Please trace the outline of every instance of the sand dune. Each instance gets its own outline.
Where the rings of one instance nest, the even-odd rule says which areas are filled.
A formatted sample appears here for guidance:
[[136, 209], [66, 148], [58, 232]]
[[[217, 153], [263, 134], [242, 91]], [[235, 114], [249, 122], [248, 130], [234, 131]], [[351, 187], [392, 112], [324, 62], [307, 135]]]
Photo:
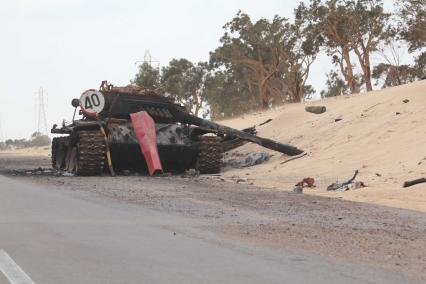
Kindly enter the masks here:
[[[418, 210], [426, 212], [426, 184], [403, 189], [401, 185], [406, 180], [426, 177], [426, 80], [407, 85], [368, 93], [344, 97], [330, 98], [318, 103], [327, 106], [327, 112], [320, 115], [304, 112], [304, 104], [291, 104], [268, 111], [246, 115], [236, 119], [221, 121], [225, 125], [242, 128], [263, 122], [272, 117], [272, 122], [258, 128], [259, 135], [292, 144], [305, 150], [309, 155], [282, 165], [281, 164], [287, 157], [278, 153], [267, 163], [246, 169], [234, 169], [226, 171], [224, 175], [230, 177], [234, 176], [245, 177], [255, 184], [281, 190], [292, 190], [293, 185], [305, 177], [315, 177], [317, 189], [306, 189], [305, 193], [336, 197], [352, 200]], [[357, 180], [364, 181], [369, 187], [342, 193], [327, 192], [326, 187], [333, 182], [348, 180], [357, 168], [360, 172]], [[241, 153], [269, 151], [254, 144], [248, 144], [236, 150]], [[341, 118], [341, 121], [335, 122], [335, 118]], [[409, 103], [403, 103], [406, 98]]]

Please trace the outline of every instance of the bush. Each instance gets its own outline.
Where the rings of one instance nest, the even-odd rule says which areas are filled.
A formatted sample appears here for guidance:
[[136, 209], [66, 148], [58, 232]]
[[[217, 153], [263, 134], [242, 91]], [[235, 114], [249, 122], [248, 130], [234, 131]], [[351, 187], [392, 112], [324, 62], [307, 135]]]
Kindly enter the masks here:
[[0, 142], [3, 144], [0, 144], [0, 149], [15, 148], [19, 149], [31, 147], [38, 147], [49, 146], [51, 142], [50, 138], [46, 135], [44, 135], [38, 132], [34, 132], [31, 136], [30, 140], [24, 139], [8, 139], [4, 142]]
[[0, 150], [6, 150], [8, 147], [5, 142], [0, 142]]
[[31, 141], [29, 141], [29, 147], [39, 147], [46, 146], [50, 145], [51, 141], [49, 137], [46, 135], [40, 135], [40, 136], [33, 137]]
[[50, 145], [51, 141], [49, 137], [38, 132], [36, 132], [32, 134], [31, 139], [28, 143], [28, 147], [39, 147], [46, 146]]

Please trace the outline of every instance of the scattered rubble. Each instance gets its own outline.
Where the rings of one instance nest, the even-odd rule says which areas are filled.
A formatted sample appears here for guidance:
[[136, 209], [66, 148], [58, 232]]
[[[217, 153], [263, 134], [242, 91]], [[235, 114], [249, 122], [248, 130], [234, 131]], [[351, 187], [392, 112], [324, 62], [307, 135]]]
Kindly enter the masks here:
[[38, 167], [40, 168], [30, 169], [18, 169], [8, 170], [4, 172], [5, 174], [13, 176], [66, 176], [60, 171], [59, 171], [49, 168], [44, 168]]
[[327, 187], [328, 192], [329, 191], [342, 192], [347, 191], [353, 189], [357, 189], [361, 188], [366, 187], [364, 183], [360, 181], [353, 181], [355, 182], [341, 184], [337, 183], [333, 183], [333, 184]]
[[296, 186], [309, 187], [316, 187], [315, 184], [315, 179], [310, 177], [306, 177], [308, 178], [304, 178], [303, 180], [296, 184]]
[[225, 167], [239, 168], [243, 168], [261, 164], [269, 160], [272, 156], [271, 154], [262, 152], [263, 153], [253, 153], [237, 158], [228, 160], [224, 162]]
[[359, 172], [360, 171], [356, 170], [353, 177], [347, 181], [342, 183], [334, 183], [330, 185], [327, 187], [327, 191], [343, 192], [352, 189], [357, 189], [362, 188], [367, 186], [361, 181], [355, 181], [355, 179]]
[[313, 188], [311, 187], [316, 187], [315, 184], [315, 179], [310, 177], [306, 177], [308, 178], [305, 178], [301, 181], [296, 184], [293, 189], [293, 192], [298, 193], [303, 193], [303, 189], [306, 187]]
[[296, 193], [300, 194], [303, 193], [303, 187], [301, 186], [296, 185], [293, 189], [293, 192]]
[[403, 185], [404, 188], [408, 187], [422, 183], [426, 183], [426, 178], [420, 178], [415, 180], [409, 181], [405, 181]]
[[324, 106], [306, 106], [305, 109], [306, 112], [308, 112], [316, 114], [321, 114], [326, 112], [326, 107]]
[[378, 103], [374, 105], [369, 107], [369, 108], [363, 110], [363, 112], [367, 112], [379, 105], [382, 103]]
[[305, 152], [299, 155], [295, 156], [294, 156], [285, 160], [286, 161], [284, 161], [279, 164], [284, 164], [293, 160], [306, 156], [308, 154]]
[[269, 119], [264, 122], [259, 124], [258, 126], [262, 126], [272, 121], [272, 119]]

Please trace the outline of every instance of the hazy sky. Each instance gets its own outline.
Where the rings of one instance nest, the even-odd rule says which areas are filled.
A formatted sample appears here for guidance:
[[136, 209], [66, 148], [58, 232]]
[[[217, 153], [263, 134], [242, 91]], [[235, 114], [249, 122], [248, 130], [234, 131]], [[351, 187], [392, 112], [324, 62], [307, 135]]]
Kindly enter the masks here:
[[[222, 26], [236, 15], [239, 8], [254, 19], [262, 17], [271, 18], [276, 14], [286, 17], [292, 17], [293, 10], [299, 1], [267, 0], [216, 0], [212, 1], [190, 0], [169, 1], [161, 0], [152, 1], [130, 0], [1, 0], [0, 11], [0, 107], [0, 139], [28, 137], [37, 129], [37, 115], [35, 109], [35, 92], [42, 86], [48, 94], [47, 119], [49, 131], [52, 123], [60, 123], [62, 119], [71, 120], [73, 110], [70, 103], [72, 98], [79, 97], [84, 90], [99, 87], [101, 81], [106, 79], [115, 85], [126, 85], [138, 70], [134, 62], [143, 59], [146, 49], [164, 66], [170, 59], [183, 57], [195, 61], [208, 60], [209, 51], [218, 46], [218, 41], [223, 33]], [[322, 89], [325, 79], [324, 74], [331, 69], [330, 59], [322, 58], [315, 64], [309, 82], [314, 85], [318, 92]], [[392, 0], [385, 0], [390, 8]]]

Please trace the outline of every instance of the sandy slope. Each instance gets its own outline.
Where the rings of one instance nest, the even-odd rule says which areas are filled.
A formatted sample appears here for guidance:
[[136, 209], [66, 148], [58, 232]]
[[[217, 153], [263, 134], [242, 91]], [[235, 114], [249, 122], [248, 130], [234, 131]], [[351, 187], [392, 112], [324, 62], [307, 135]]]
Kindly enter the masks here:
[[[354, 96], [327, 99], [320, 103], [327, 106], [327, 112], [320, 115], [305, 112], [303, 103], [288, 105], [269, 111], [247, 115], [236, 119], [221, 121], [225, 125], [242, 128], [257, 124], [271, 118], [273, 122], [257, 128], [259, 135], [292, 144], [307, 151], [309, 156], [280, 165], [287, 157], [277, 153], [270, 161], [262, 165], [246, 169], [233, 169], [225, 172], [225, 176], [233, 176], [246, 177], [255, 184], [285, 190], [292, 190], [293, 185], [305, 177], [312, 177], [316, 179], [317, 189], [305, 189], [305, 193], [336, 197], [352, 200], [418, 210], [426, 212], [426, 184], [418, 185], [404, 190], [401, 186], [404, 181], [426, 176], [426, 80], [408, 85]], [[369, 187], [342, 193], [327, 192], [326, 188], [331, 182], [348, 180], [357, 168], [361, 171], [357, 180], [364, 181]], [[266, 150], [256, 145], [249, 144], [235, 151], [242, 152], [257, 152]], [[409, 103], [403, 103], [403, 99], [409, 99]], [[340, 122], [335, 122], [335, 118], [342, 118]]]
[[0, 151], [0, 154], [4, 154], [5, 155], [10, 154], [14, 155], [31, 156], [46, 156], [50, 155], [50, 146], [47, 146], [43, 147], [32, 147], [20, 149], [4, 150]]

